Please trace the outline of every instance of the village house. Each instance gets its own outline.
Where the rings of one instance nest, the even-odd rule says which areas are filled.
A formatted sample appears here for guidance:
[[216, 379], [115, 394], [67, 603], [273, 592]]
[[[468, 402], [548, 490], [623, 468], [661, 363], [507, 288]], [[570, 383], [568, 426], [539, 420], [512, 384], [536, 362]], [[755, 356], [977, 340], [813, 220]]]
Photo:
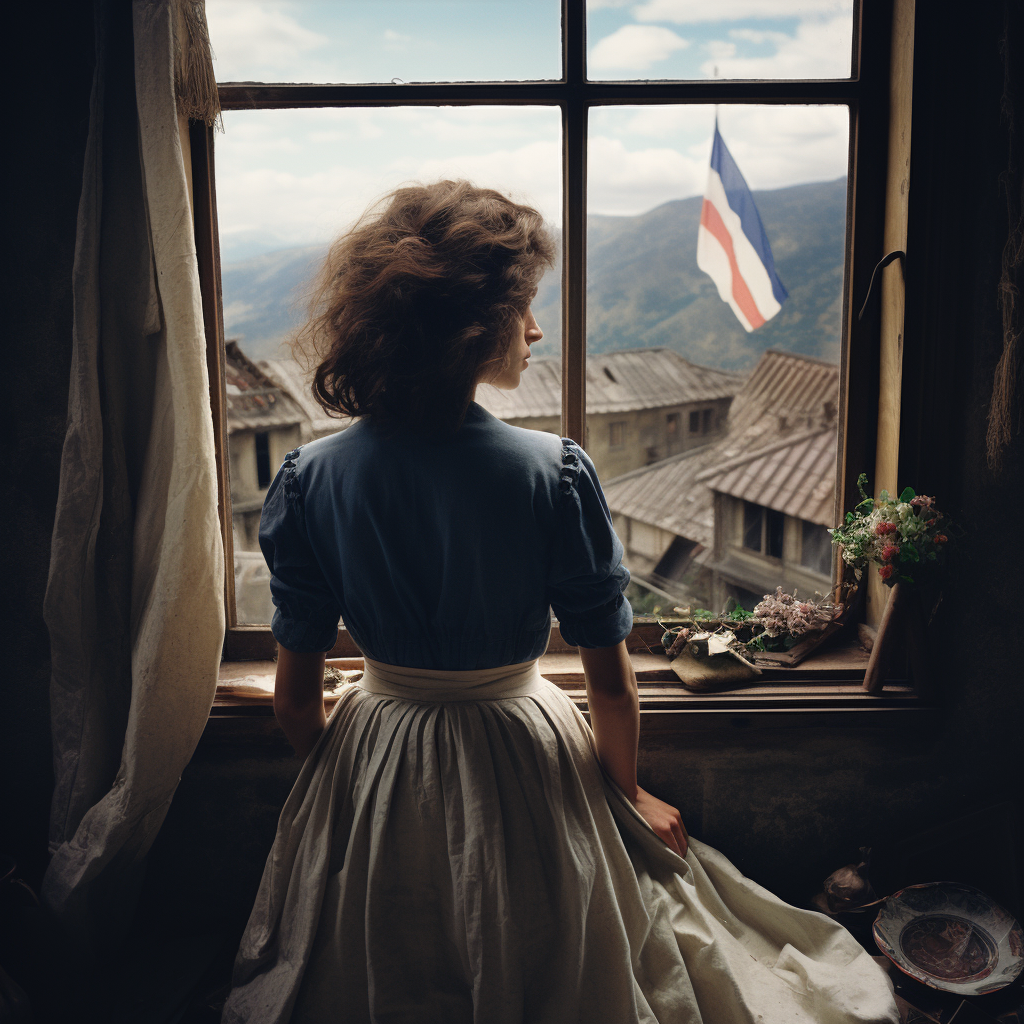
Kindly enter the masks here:
[[302, 443], [304, 433], [308, 433], [308, 417], [290, 392], [246, 356], [235, 339], [226, 343], [226, 377], [227, 421], [232, 511], [232, 528], [235, 550], [258, 551], [258, 527], [261, 508], [269, 486], [288, 452]]
[[777, 586], [805, 596], [827, 592], [831, 584], [832, 548], [828, 527], [833, 526], [837, 428], [838, 367], [807, 357], [769, 349], [732, 402], [722, 438], [666, 460], [605, 481], [605, 491], [635, 584], [635, 603], [642, 608], [643, 593], [651, 594], [648, 604], [684, 604], [720, 610], [730, 598], [749, 608]]
[[344, 429], [352, 423], [352, 418], [328, 413], [314, 399], [310, 387], [312, 371], [307, 371], [298, 360], [287, 358], [260, 360], [258, 366], [290, 396], [303, 413], [303, 418], [300, 424], [300, 444], [332, 434]]
[[[742, 385], [744, 375], [696, 365], [669, 348], [645, 348], [589, 355], [586, 370], [587, 406], [587, 451], [603, 481], [657, 462], [722, 437], [731, 401]], [[486, 385], [477, 389], [477, 401], [497, 417], [517, 426], [560, 433], [562, 396], [561, 360], [535, 357], [516, 390], [504, 391]]]

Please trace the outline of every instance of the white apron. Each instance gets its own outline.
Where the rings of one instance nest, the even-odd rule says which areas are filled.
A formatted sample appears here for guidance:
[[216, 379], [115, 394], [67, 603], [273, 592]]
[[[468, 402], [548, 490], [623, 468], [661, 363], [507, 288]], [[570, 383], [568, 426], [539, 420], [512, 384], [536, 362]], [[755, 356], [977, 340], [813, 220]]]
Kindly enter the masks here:
[[878, 1024], [899, 1021], [889, 980], [844, 928], [823, 915], [790, 906], [741, 874], [722, 854], [692, 838], [685, 860], [670, 851], [599, 768], [590, 728], [569, 697], [541, 675], [536, 662], [480, 671], [427, 671], [366, 661], [366, 675], [342, 694], [284, 807], [256, 902], [239, 951], [224, 1024], [771, 1024]]

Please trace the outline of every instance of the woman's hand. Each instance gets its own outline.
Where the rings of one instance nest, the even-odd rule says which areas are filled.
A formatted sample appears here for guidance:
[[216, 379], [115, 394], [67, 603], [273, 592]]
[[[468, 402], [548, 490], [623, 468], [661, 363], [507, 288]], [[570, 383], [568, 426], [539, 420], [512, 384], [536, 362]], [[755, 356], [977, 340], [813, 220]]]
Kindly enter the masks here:
[[637, 798], [634, 804], [635, 808], [656, 833], [676, 853], [685, 858], [688, 847], [688, 837], [678, 810], [637, 786]]

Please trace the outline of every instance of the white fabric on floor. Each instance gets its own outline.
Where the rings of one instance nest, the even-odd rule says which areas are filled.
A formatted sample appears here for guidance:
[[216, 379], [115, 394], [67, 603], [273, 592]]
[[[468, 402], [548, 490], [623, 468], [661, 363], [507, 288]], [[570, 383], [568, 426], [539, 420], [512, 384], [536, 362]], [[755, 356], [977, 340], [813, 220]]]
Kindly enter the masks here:
[[131, 911], [141, 866], [207, 719], [215, 690], [224, 629], [222, 551], [204, 333], [190, 201], [174, 90], [175, 6], [171, 0], [135, 0], [131, 8], [104, 0], [96, 4], [97, 55], [75, 256], [73, 363], [68, 418], [45, 610], [53, 658], [51, 693], [56, 783], [51, 816], [51, 860], [42, 896], [86, 952], [100, 934], [115, 939]]
[[849, 933], [825, 916], [791, 907], [739, 873], [721, 854], [694, 839], [684, 860], [662, 842], [599, 769], [589, 727], [568, 696], [538, 674], [537, 662], [481, 672], [435, 672], [381, 665], [368, 659], [366, 676], [343, 694], [286, 803], [255, 906], [238, 955], [224, 1024], [632, 1024], [871, 1024], [899, 1020], [887, 977]]

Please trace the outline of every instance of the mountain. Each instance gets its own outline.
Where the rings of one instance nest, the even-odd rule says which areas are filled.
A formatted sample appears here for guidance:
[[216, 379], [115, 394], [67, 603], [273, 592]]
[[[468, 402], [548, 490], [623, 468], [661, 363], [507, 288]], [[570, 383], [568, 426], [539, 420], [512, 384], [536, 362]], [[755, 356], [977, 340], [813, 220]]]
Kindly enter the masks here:
[[[749, 370], [766, 349], [775, 348], [838, 362], [841, 330], [846, 210], [846, 178], [754, 193], [780, 277], [790, 294], [780, 313], [757, 331], [745, 332], [710, 280], [696, 265], [696, 241], [702, 198], [695, 197], [669, 202], [641, 215], [626, 217], [592, 215], [588, 222], [588, 348], [596, 353], [638, 347], [667, 346], [699, 364], [725, 369]], [[301, 319], [300, 289], [324, 251], [323, 245], [277, 251], [223, 267], [226, 336], [242, 338], [242, 347], [253, 358], [270, 358]], [[557, 269], [543, 279], [533, 308], [546, 336], [535, 348], [538, 355], [556, 355], [560, 350], [560, 273]]]

